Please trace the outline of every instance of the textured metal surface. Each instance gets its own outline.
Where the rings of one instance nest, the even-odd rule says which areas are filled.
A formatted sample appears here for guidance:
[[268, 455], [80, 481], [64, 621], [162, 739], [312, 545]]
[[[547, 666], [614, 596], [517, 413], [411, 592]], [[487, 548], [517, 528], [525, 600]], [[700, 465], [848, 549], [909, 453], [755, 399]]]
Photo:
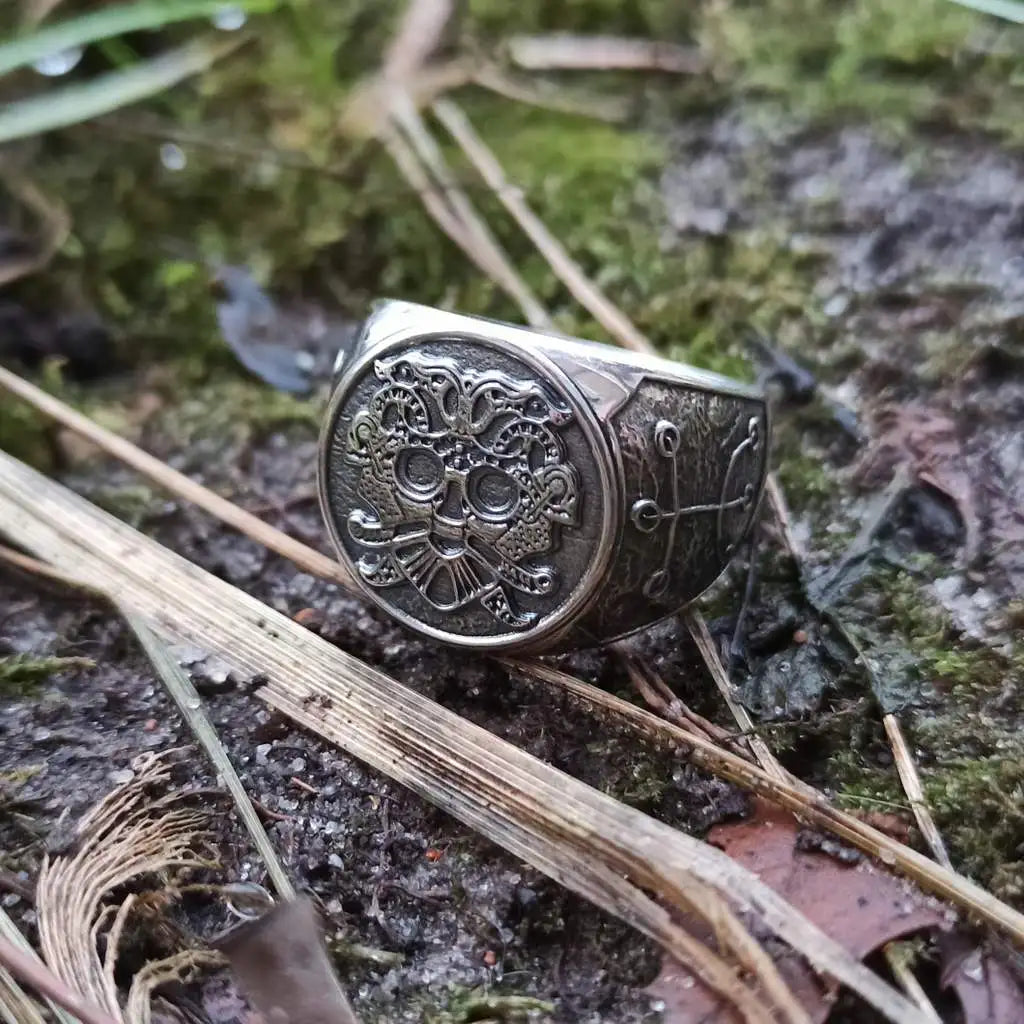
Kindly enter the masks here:
[[550, 629], [581, 600], [606, 533], [606, 489], [599, 470], [598, 426], [587, 408], [572, 400], [568, 382], [556, 383], [530, 363], [492, 344], [444, 338], [399, 347], [363, 363], [343, 384], [332, 421], [326, 479], [327, 501], [336, 542], [370, 595], [407, 623], [427, 626], [441, 638], [518, 643]]
[[758, 400], [659, 381], [645, 380], [607, 423], [620, 453], [625, 511], [613, 567], [591, 612], [578, 627], [582, 643], [600, 643], [632, 632], [679, 610], [706, 590], [724, 570], [736, 548], [748, 532], [757, 508], [766, 472], [767, 442], [766, 407]]
[[714, 582], [751, 526], [766, 475], [768, 414], [762, 397], [734, 381], [654, 358], [633, 359], [614, 349], [396, 302], [377, 311], [353, 352], [342, 354], [322, 441], [321, 501], [336, 547], [368, 596], [406, 625], [447, 642], [486, 648], [553, 650], [595, 645], [629, 634], [684, 607]]

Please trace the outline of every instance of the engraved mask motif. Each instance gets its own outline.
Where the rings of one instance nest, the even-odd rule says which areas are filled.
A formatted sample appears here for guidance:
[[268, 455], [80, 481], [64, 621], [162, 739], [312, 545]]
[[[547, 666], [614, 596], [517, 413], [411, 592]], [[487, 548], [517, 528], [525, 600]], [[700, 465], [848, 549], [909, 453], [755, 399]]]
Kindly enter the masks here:
[[365, 551], [357, 565], [362, 578], [375, 588], [410, 584], [437, 610], [456, 610], [477, 601], [499, 621], [518, 630], [531, 626], [538, 613], [517, 609], [514, 593], [542, 597], [554, 592], [559, 582], [554, 567], [538, 558], [557, 547], [560, 528], [576, 525], [580, 485], [556, 428], [573, 418], [563, 401], [534, 381], [518, 380], [503, 372], [466, 370], [450, 360], [411, 354], [375, 362], [374, 370], [380, 386], [350, 424], [346, 458], [362, 467], [357, 492], [373, 511], [355, 509], [348, 517], [349, 534]]

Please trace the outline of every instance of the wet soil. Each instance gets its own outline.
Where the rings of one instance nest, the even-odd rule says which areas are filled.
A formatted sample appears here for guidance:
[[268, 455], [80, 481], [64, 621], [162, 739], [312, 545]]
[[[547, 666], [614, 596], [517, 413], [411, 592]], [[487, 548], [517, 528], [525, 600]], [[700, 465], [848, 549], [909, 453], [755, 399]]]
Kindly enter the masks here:
[[[780, 401], [775, 455], [790, 501], [806, 576], [812, 579], [837, 563], [901, 463], [932, 480], [891, 531], [888, 559], [934, 556], [913, 578], [926, 599], [946, 609], [956, 644], [965, 639], [1004, 658], [1005, 670], [970, 692], [971, 711], [988, 716], [990, 731], [969, 738], [978, 757], [1020, 729], [1022, 709], [1009, 604], [1024, 590], [1024, 387], [1020, 326], [1024, 312], [1024, 164], [986, 140], [936, 136], [894, 141], [862, 125], [814, 132], [774, 111], [729, 111], [679, 127], [662, 181], [668, 254], [710, 237], [723, 247], [764, 246], [803, 268], [790, 310], [772, 341], [814, 372], [824, 389], [808, 404]], [[364, 952], [341, 958], [343, 977], [364, 1020], [422, 1020], [458, 1003], [469, 988], [534, 995], [554, 1004], [539, 1020], [616, 1023], [658, 1019], [642, 988], [659, 969], [655, 947], [353, 759], [273, 717], [201, 651], [181, 651], [221, 736], [253, 797], [271, 814], [270, 834], [290, 872], [321, 899], [341, 940], [401, 955], [398, 966], [378, 964]], [[174, 501], [150, 494], [135, 511], [139, 525], [167, 545], [445, 705], [585, 781], [695, 835], [746, 812], [744, 795], [591, 720], [540, 687], [514, 681], [481, 661], [413, 640], [369, 608]], [[96, 667], [60, 673], [24, 693], [0, 693], [0, 868], [33, 877], [50, 836], [120, 781], [134, 754], [190, 742], [126, 626], [109, 609], [2, 570], [0, 574], [0, 653], [91, 657]], [[778, 748], [796, 773], [842, 793], [854, 785], [840, 772], [841, 750], [875, 774], [892, 774], [868, 686], [841, 651], [831, 649], [769, 524], [736, 673], [754, 708], [779, 725]], [[313, 500], [315, 429], [299, 424], [244, 438], [199, 432], [184, 446], [168, 412], [182, 398], [164, 390], [164, 410], [146, 423], [143, 446], [323, 551], [327, 542]], [[678, 694], [703, 713], [729, 726], [679, 625], [668, 622], [636, 641]], [[78, 453], [61, 473], [67, 484], [92, 497], [127, 496], [138, 481], [106, 460]], [[225, 879], [265, 879], [227, 814], [215, 822]], [[730, 638], [746, 580], [740, 564], [709, 598], [716, 636]], [[627, 682], [606, 656], [589, 652], [569, 660], [582, 677], [628, 695]], [[907, 706], [911, 721], [935, 716], [945, 697], [933, 671]], [[881, 629], [913, 663], [928, 657], [894, 619]], [[944, 753], [925, 737], [918, 750], [926, 775], [941, 779]], [[30, 930], [33, 912], [25, 899], [7, 892], [0, 902]], [[214, 787], [210, 771], [194, 758], [180, 781], [187, 786]], [[878, 617], [881, 597], [873, 590], [848, 612], [854, 619]], [[213, 1020], [233, 1019], [210, 995]], [[786, 679], [805, 699], [787, 704]], [[143, 373], [118, 387], [148, 387]], [[206, 919], [208, 933], [228, 921]]]

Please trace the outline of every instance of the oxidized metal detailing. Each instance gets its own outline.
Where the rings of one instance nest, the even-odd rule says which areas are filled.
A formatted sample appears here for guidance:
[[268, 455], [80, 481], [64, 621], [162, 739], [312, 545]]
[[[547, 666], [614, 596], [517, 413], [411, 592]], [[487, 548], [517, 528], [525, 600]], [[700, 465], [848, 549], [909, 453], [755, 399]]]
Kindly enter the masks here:
[[628, 634], [681, 609], [714, 583], [753, 524], [767, 471], [768, 417], [763, 396], [733, 381], [658, 359], [630, 356], [610, 348], [402, 303], [386, 303], [370, 318], [353, 352], [341, 355], [321, 447], [321, 503], [339, 554], [366, 595], [404, 624], [429, 636], [463, 646], [539, 651], [598, 645]]
[[557, 430], [573, 417], [564, 401], [535, 381], [514, 379], [497, 371], [462, 370], [453, 360], [426, 360], [416, 352], [376, 362], [373, 372], [380, 383], [366, 408], [357, 413], [348, 432], [347, 460], [361, 467], [358, 494], [371, 509], [354, 508], [348, 516], [348, 535], [365, 552], [358, 561], [358, 573], [372, 587], [412, 586], [437, 611], [454, 611], [476, 601], [502, 624], [521, 630], [535, 623], [538, 613], [518, 610], [515, 595], [549, 596], [559, 583], [556, 566], [546, 556], [559, 545], [559, 529], [576, 527], [580, 482]]
[[[685, 454], [682, 430], [669, 420], [659, 420], [653, 429], [653, 446], [656, 452], [671, 462], [671, 506], [665, 509], [654, 498], [641, 498], [633, 504], [630, 515], [634, 527], [642, 533], [654, 533], [666, 520], [669, 524], [662, 562], [644, 581], [642, 588], [645, 597], [654, 598], [663, 596], [671, 582], [670, 569], [677, 530], [683, 517], [701, 514], [714, 514], [716, 550], [721, 558], [729, 558], [736, 546], [726, 529], [726, 515], [733, 509], [749, 514], [753, 509], [756, 492], [754, 483], [749, 480], [743, 481], [735, 471], [746, 451], [756, 453], [760, 445], [760, 437], [763, 430], [760, 417], [752, 415], [747, 422], [747, 434], [732, 451], [719, 497], [716, 502], [684, 506], [680, 505], [681, 475], [686, 468], [680, 463], [680, 453]], [[735, 485], [741, 486], [741, 492], [733, 496], [730, 489]]]

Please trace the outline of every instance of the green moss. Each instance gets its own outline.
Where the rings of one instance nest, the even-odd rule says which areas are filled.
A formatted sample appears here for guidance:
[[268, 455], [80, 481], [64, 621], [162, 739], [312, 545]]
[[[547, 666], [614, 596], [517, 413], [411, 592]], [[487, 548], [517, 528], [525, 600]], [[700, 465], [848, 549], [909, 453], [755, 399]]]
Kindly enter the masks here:
[[76, 657], [35, 657], [27, 655], [0, 656], [0, 696], [11, 698], [27, 696], [35, 692], [38, 686], [53, 674], [75, 668], [90, 668], [95, 666], [91, 659]]
[[318, 397], [304, 399], [270, 389], [260, 382], [223, 371], [199, 384], [184, 386], [176, 404], [170, 406], [157, 417], [153, 426], [173, 439], [176, 446], [183, 451], [201, 448], [208, 450], [210, 445], [226, 448], [246, 444], [271, 430], [290, 424], [297, 424], [315, 434], [319, 427], [322, 404]]
[[489, 993], [476, 989], [460, 989], [453, 986], [449, 989], [450, 997], [447, 1008], [443, 1011], [426, 1011], [424, 1019], [429, 1024], [469, 1024], [477, 1021], [516, 1022], [532, 1020], [538, 1013], [550, 1013], [554, 1011], [554, 1004], [526, 995]]
[[1008, 69], [1018, 66], [1018, 58], [987, 57], [969, 47], [973, 32], [992, 23], [945, 0], [913, 0], [895, 5], [882, 0], [837, 3], [833, 0], [770, 0], [766, 3], [744, 2], [708, 6], [699, 32], [715, 59], [720, 75], [745, 90], [785, 99], [788, 108], [816, 118], [840, 115], [869, 115], [874, 123], [900, 129], [917, 119], [974, 115], [976, 125], [980, 97], [1004, 92]]
[[869, 810], [886, 809], [903, 809], [907, 807], [907, 801], [891, 768], [882, 766], [867, 759], [861, 751], [851, 747], [846, 749], [838, 748], [828, 761], [828, 786], [836, 795], [838, 803], [842, 806]]
[[998, 755], [946, 763], [938, 770], [928, 773], [924, 780], [926, 796], [934, 810], [937, 823], [950, 846], [959, 870], [991, 887], [995, 895], [1018, 905], [1024, 905], [1024, 743], [1018, 741]]
[[0, 401], [0, 449], [44, 472], [51, 470], [55, 461], [51, 435], [46, 420], [22, 403], [5, 395]]
[[777, 460], [776, 474], [785, 495], [794, 508], [805, 514], [811, 506], [819, 506], [824, 502], [833, 500], [836, 496], [837, 486], [821, 456], [807, 453], [792, 445], [785, 446], [785, 458]]

